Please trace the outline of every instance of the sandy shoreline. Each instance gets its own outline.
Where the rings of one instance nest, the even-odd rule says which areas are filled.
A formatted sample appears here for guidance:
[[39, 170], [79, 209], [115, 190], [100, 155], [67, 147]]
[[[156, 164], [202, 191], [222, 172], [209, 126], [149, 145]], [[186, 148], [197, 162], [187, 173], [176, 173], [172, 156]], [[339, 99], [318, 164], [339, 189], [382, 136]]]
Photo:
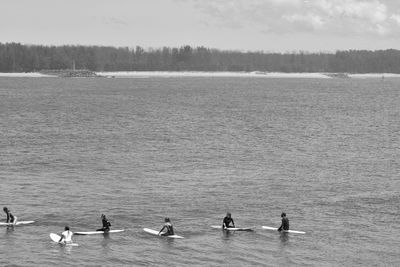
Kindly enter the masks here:
[[0, 77], [27, 77], [32, 78], [49, 77], [54, 77], [54, 76], [42, 74], [37, 72], [32, 72], [28, 73], [0, 73]]
[[98, 76], [99, 75], [110, 77], [121, 78], [157, 77], [246, 77], [269, 78], [330, 78], [322, 73], [293, 73], [257, 72], [184, 72], [158, 72], [146, 71], [144, 72], [97, 72]]
[[[327, 74], [321, 73], [290, 73], [268, 72], [184, 72], [148, 71], [141, 71], [139, 72], [133, 71], [127, 72], [96, 72], [97, 75], [113, 78], [137, 78], [160, 77], [170, 78], [177, 77], [237, 77], [274, 78], [311, 78], [332, 79]], [[386, 73], [369, 73], [367, 74], [347, 74], [349, 78], [380, 78], [384, 77], [387, 78], [400, 78], [400, 74]], [[31, 78], [54, 77], [58, 77], [56, 76], [43, 74], [36, 72], [30, 73], [0, 73], [0, 77], [27, 77]]]

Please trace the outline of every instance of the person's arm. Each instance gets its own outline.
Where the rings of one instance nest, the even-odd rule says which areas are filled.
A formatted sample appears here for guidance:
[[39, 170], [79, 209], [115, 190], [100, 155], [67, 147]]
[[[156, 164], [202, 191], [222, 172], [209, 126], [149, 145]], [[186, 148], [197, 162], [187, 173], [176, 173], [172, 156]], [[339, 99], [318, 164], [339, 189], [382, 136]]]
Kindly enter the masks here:
[[18, 220], [17, 216], [14, 216], [13, 224], [16, 224], [17, 222], [17, 218]]
[[166, 228], [166, 226], [165, 224], [159, 232], [158, 235], [160, 235], [162, 231]]
[[230, 220], [232, 220], [232, 224], [235, 229], [235, 224], [233, 219]]
[[59, 243], [62, 242], [63, 238], [64, 240], [64, 235], [62, 233], [59, 241], [58, 240]]
[[222, 229], [228, 228], [227, 227], [225, 221], [225, 217], [223, 220]]
[[277, 231], [282, 231], [283, 225], [283, 218], [281, 224], [281, 225], [278, 229]]

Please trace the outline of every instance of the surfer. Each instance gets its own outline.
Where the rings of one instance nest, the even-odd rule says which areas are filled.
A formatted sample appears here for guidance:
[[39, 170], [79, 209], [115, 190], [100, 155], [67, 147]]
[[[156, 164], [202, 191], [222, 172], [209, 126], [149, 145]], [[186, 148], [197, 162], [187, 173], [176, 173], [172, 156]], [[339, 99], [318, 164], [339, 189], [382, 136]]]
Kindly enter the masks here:
[[110, 230], [111, 223], [107, 220], [106, 215], [102, 214], [101, 216], [102, 222], [102, 228], [101, 228], [95, 231], [100, 231], [109, 232]]
[[58, 241], [59, 243], [63, 241], [65, 242], [63, 243], [73, 243], [72, 240], [73, 233], [70, 229], [68, 225], [66, 225], [64, 229], [64, 232], [61, 233], [61, 237], [59, 241]]
[[[231, 217], [231, 213], [228, 212], [226, 215], [226, 216], [223, 220], [222, 228], [224, 229], [226, 228], [235, 227], [234, 221]], [[232, 223], [232, 226], [230, 226], [230, 223]]]
[[17, 217], [13, 215], [7, 207], [4, 207], [3, 210], [6, 214], [7, 216], [6, 223], [9, 223], [16, 224], [17, 220]]
[[[169, 218], [168, 217], [164, 219], [165, 223], [163, 227], [159, 232], [158, 235], [166, 236], [173, 235], [174, 235], [174, 232], [173, 227], [171, 223]], [[162, 232], [165, 228], [166, 230], [167, 231], [162, 233]]]
[[289, 220], [286, 216], [286, 213], [282, 212], [284, 213], [281, 214], [282, 220], [281, 226], [278, 229], [278, 231], [283, 231], [281, 230], [288, 231], [289, 229]]

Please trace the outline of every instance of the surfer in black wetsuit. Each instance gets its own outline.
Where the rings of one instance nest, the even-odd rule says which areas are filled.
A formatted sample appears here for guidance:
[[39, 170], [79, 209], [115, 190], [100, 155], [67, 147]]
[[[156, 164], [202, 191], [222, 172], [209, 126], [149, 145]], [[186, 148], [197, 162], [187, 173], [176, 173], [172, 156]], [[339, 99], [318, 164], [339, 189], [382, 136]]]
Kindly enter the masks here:
[[286, 216], [286, 213], [282, 212], [284, 213], [281, 214], [282, 220], [281, 226], [278, 229], [278, 231], [283, 231], [281, 230], [288, 231], [289, 229], [289, 220]]
[[12, 214], [11, 214], [10, 210], [6, 207], [4, 207], [3, 210], [6, 214], [7, 216], [6, 223], [10, 223], [15, 224], [17, 221], [17, 217]]
[[[165, 218], [165, 223], [163, 227], [159, 232], [159, 235], [165, 236], [174, 235], [174, 232], [173, 227], [171, 223], [169, 218]], [[162, 233], [162, 232], [165, 228], [166, 230], [167, 231]]]
[[[224, 229], [226, 228], [235, 227], [234, 221], [231, 217], [231, 213], [228, 212], [226, 216], [223, 220], [222, 228]], [[232, 226], [230, 226], [230, 223], [232, 223]]]
[[102, 214], [101, 216], [102, 222], [102, 228], [101, 228], [95, 231], [102, 231], [106, 232], [110, 231], [110, 229], [111, 223], [107, 220], [106, 215]]

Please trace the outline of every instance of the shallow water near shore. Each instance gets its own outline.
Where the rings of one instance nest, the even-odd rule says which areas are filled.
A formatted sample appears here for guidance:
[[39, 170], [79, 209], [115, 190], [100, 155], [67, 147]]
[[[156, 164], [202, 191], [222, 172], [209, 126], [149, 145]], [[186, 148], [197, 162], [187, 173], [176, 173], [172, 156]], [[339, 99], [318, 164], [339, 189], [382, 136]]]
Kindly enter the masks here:
[[[101, 79], [20, 78], [0, 77], [0, 150], [1, 206], [7, 206], [21, 220], [36, 220], [34, 225], [0, 228], [0, 256], [4, 265], [31, 266], [61, 265], [112, 266], [202, 265], [207, 266], [264, 266], [285, 265], [334, 266], [399, 265], [400, 229], [398, 224], [400, 196], [400, 79], [270, 79], [222, 77], [197, 77]], [[49, 232], [60, 233], [67, 223], [73, 231], [90, 231], [100, 228], [102, 212], [106, 214], [114, 229], [126, 229], [125, 233], [73, 237], [79, 247], [62, 247], [50, 241]], [[165, 216], [170, 217], [177, 234], [186, 238], [179, 240], [155, 237], [143, 232], [143, 228], [161, 229]], [[289, 215], [291, 229], [305, 231], [305, 235], [284, 235], [260, 229], [262, 225], [278, 227], [282, 210]], [[255, 227], [253, 232], [224, 233], [209, 226], [221, 223], [227, 211], [231, 212], [237, 227]]]

